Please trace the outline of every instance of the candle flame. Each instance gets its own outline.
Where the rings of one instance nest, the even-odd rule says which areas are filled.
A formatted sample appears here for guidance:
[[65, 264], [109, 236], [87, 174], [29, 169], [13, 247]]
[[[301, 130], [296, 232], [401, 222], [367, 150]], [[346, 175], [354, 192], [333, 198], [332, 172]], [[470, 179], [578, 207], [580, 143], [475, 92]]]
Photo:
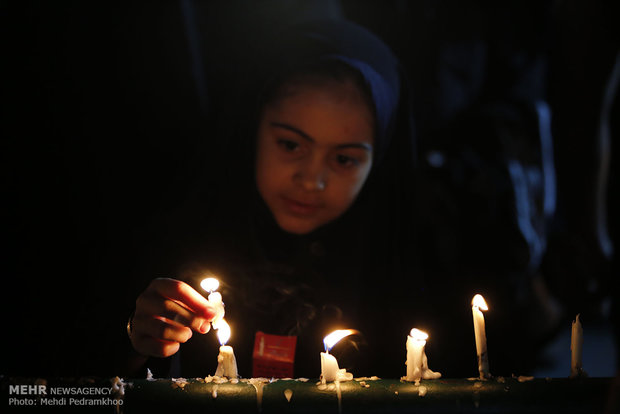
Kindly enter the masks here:
[[352, 334], [356, 331], [352, 330], [336, 330], [331, 333], [325, 337], [323, 341], [325, 346], [326, 351], [328, 351], [337, 343], [343, 338]]
[[231, 329], [227, 322], [223, 319], [219, 322], [217, 332], [218, 339], [221, 345], [225, 345], [228, 341], [231, 335]]
[[472, 306], [484, 311], [488, 310], [488, 307], [486, 302], [482, 295], [478, 294], [477, 294], [473, 297], [472, 302]]
[[212, 292], [218, 289], [219, 285], [219, 281], [216, 278], [210, 277], [203, 279], [200, 284], [201, 288], [208, 292]]
[[416, 328], [413, 328], [410, 333], [410, 336], [415, 340], [424, 340], [428, 339], [428, 334]]

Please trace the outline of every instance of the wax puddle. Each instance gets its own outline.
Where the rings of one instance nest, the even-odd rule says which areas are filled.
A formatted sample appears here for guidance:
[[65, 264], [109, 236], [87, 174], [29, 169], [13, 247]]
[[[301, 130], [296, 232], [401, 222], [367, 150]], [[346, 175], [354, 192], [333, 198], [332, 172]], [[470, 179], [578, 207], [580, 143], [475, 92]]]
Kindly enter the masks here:
[[253, 385], [256, 391], [257, 399], [257, 406], [258, 412], [262, 412], [262, 403], [263, 389], [268, 380], [264, 378], [253, 378], [248, 381], [251, 385]]
[[534, 379], [534, 377], [532, 376], [518, 376], [517, 379], [517, 381], [521, 383], [531, 381], [535, 380]]
[[335, 381], [336, 390], [337, 394], [338, 402], [338, 410], [339, 414], [343, 413], [342, 412], [342, 399], [340, 383], [339, 381]]
[[423, 386], [420, 386], [418, 390], [418, 394], [420, 397], [424, 397], [427, 393], [427, 387]]

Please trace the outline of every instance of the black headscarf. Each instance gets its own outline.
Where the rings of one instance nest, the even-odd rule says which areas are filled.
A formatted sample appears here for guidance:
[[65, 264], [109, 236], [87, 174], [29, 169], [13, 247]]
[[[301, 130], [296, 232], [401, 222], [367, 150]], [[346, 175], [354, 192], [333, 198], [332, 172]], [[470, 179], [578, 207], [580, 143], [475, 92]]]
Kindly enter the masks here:
[[310, 22], [293, 27], [276, 34], [277, 40], [268, 44], [257, 57], [258, 65], [255, 72], [257, 85], [262, 88], [272, 85], [274, 79], [281, 79], [301, 68], [323, 61], [338, 61], [347, 65], [356, 70], [362, 75], [372, 94], [377, 124], [377, 135], [378, 153], [382, 154], [388, 146], [397, 116], [397, 110], [401, 96], [401, 78], [399, 62], [388, 47], [376, 36], [362, 27], [347, 21], [326, 20]]
[[[222, 168], [217, 168], [219, 180], [219, 200], [225, 200], [218, 210], [237, 216], [234, 221], [240, 226], [256, 228], [256, 221], [264, 222], [269, 214], [256, 189], [255, 178], [256, 134], [266, 97], [293, 75], [324, 62], [337, 62], [348, 66], [359, 73], [365, 82], [371, 95], [376, 122], [372, 171], [351, 210], [360, 210], [360, 204], [376, 213], [373, 220], [376, 226], [389, 227], [394, 223], [378, 223], [389, 214], [395, 222], [398, 215], [411, 211], [413, 188], [414, 138], [409, 86], [398, 60], [387, 45], [367, 29], [346, 20], [315, 20], [275, 30], [262, 39], [239, 72], [239, 82], [232, 86], [227, 111], [221, 119], [216, 139], [223, 142], [223, 153], [218, 162], [223, 162]], [[214, 166], [207, 165], [207, 175], [213, 176]], [[239, 221], [239, 216], [246, 217], [249, 223]], [[344, 216], [354, 215], [349, 211]]]

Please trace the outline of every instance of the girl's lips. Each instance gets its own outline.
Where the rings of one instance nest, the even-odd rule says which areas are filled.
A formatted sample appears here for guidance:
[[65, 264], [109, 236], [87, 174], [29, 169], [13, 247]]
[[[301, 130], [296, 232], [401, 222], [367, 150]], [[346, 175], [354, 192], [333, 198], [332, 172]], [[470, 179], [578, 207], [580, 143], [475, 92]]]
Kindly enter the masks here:
[[312, 202], [310, 203], [303, 202], [283, 196], [282, 199], [287, 209], [292, 213], [296, 215], [307, 216], [313, 215], [315, 213], [321, 208], [321, 204]]

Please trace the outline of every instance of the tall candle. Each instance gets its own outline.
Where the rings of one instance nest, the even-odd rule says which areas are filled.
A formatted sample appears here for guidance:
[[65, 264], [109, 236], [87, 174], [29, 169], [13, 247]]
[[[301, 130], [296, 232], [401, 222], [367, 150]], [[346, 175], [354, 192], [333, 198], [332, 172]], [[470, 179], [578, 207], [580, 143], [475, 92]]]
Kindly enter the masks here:
[[211, 322], [214, 329], [218, 329], [220, 323], [223, 319], [225, 315], [225, 311], [224, 304], [222, 299], [222, 295], [216, 291], [219, 287], [219, 282], [216, 278], [210, 277], [202, 280], [200, 284], [205, 291], [209, 292], [208, 301], [214, 306], [215, 310], [215, 315]]
[[472, 309], [474, 328], [479, 373], [481, 379], [490, 378], [489, 366], [487, 348], [485, 325], [484, 317], [481, 310], [488, 311], [488, 307], [484, 299], [480, 294], [476, 294], [472, 300]]
[[572, 322], [571, 337], [571, 372], [570, 377], [572, 378], [580, 376], [584, 374], [582, 366], [582, 358], [583, 336], [583, 330], [582, 325], [579, 319], [580, 314], [577, 314], [575, 321]]
[[428, 368], [428, 359], [425, 352], [426, 339], [428, 339], [428, 334], [415, 328], [413, 328], [407, 338], [406, 346], [407, 352], [407, 358], [406, 362], [407, 368], [407, 374], [405, 378], [406, 381], [414, 381], [418, 385], [421, 379], [433, 379], [440, 378], [441, 374], [433, 371]]
[[347, 380], [352, 379], [352, 374], [346, 372], [346, 369], [340, 369], [337, 360], [333, 355], [329, 354], [329, 350], [343, 338], [356, 332], [352, 330], [336, 330], [325, 337], [323, 341], [325, 348], [325, 352], [320, 352], [321, 364], [321, 380], [323, 383], [327, 382]]
[[221, 322], [224, 321], [225, 311], [224, 305], [221, 294], [218, 292], [211, 292], [208, 297], [208, 301], [214, 305], [215, 309], [215, 315], [211, 322], [214, 329], [219, 329]]
[[230, 337], [231, 333], [230, 327], [223, 318], [219, 325], [218, 334], [217, 334], [221, 345], [219, 349], [218, 364], [215, 374], [217, 376], [231, 378], [238, 378], [238, 373], [235, 355], [231, 346], [225, 345]]

